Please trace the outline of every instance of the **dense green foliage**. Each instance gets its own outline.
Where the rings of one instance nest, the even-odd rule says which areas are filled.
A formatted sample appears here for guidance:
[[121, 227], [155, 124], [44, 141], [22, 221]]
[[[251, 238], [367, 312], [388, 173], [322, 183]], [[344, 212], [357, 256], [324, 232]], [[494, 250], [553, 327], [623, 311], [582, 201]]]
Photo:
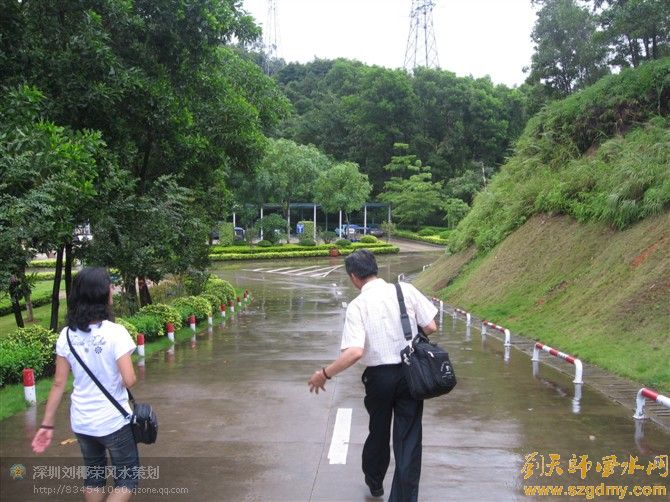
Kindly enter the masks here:
[[226, 304], [230, 301], [235, 299], [236, 295], [234, 287], [227, 281], [211, 275], [205, 286], [205, 293], [216, 296], [218, 300], [218, 304]]
[[4, 337], [0, 338], [0, 386], [7, 384], [21, 381], [23, 368], [30, 368], [34, 370], [35, 376], [37, 378], [48, 372], [53, 370], [53, 364], [57, 334], [52, 331], [40, 326], [33, 326], [25, 328], [20, 328]]
[[668, 117], [670, 113], [670, 57], [602, 79], [593, 86], [549, 106], [530, 121], [517, 146], [515, 154], [485, 190], [477, 196], [472, 210], [458, 227], [451, 242], [454, 249], [461, 249], [474, 242], [480, 250], [489, 250], [534, 214], [541, 212], [569, 214], [581, 221], [600, 221], [620, 229], [647, 216], [661, 212], [670, 205], [670, 133]]

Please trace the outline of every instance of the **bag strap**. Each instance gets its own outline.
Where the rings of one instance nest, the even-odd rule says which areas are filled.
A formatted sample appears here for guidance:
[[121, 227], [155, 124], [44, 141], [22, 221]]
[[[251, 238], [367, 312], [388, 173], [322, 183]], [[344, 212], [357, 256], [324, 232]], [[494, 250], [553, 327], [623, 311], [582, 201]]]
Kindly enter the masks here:
[[[130, 418], [130, 414], [119, 403], [107, 390], [100, 382], [97, 378], [83, 361], [72, 345], [69, 335], [69, 327], [67, 328], [66, 337], [70, 350], [78, 362], [101, 391], [126, 419]], [[134, 403], [134, 399], [129, 389], [125, 389], [127, 390], [130, 401]]]
[[405, 306], [404, 299], [400, 284], [396, 282], [395, 286], [397, 294], [398, 301], [400, 308], [401, 318], [401, 322], [405, 338], [407, 341], [411, 341], [413, 337], [409, 317]]

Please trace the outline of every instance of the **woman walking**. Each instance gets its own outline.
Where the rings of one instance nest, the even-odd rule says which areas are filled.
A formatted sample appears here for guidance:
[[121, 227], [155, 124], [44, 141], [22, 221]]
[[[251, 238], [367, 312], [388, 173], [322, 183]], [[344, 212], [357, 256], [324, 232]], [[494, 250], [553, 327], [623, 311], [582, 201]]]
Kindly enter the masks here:
[[[84, 268], [74, 278], [68, 302], [67, 326], [62, 330], [56, 344], [56, 365], [54, 382], [48, 397], [43, 421], [32, 442], [33, 452], [42, 454], [52, 441], [56, 414], [71, 368], [74, 376], [74, 389], [71, 395], [70, 419], [72, 428], [80, 445], [85, 467], [84, 493], [86, 502], [95, 502], [105, 500], [116, 502], [129, 500], [138, 485], [139, 460], [137, 447], [129, 422], [101, 391], [77, 360], [74, 351], [107, 391], [131, 414], [127, 390], [137, 382], [131, 356], [136, 346], [125, 327], [111, 322], [112, 287], [109, 274], [105, 268]], [[106, 490], [107, 453], [111, 458], [114, 487]]]

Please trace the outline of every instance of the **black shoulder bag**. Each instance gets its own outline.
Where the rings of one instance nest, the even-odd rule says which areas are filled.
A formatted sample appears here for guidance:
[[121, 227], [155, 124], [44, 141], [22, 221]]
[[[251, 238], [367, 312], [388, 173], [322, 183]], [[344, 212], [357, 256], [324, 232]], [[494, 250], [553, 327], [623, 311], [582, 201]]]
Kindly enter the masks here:
[[158, 424], [156, 415], [151, 405], [143, 403], [136, 403], [132, 394], [127, 388], [129, 399], [133, 407], [133, 412], [131, 416], [110, 393], [104, 387], [76, 352], [70, 340], [68, 327], [66, 335], [69, 347], [72, 353], [78, 362], [101, 391], [126, 419], [130, 419], [130, 422], [135, 440], [138, 443], [152, 444], [156, 441], [158, 429]]
[[457, 383], [455, 373], [447, 352], [436, 344], [431, 343], [420, 327], [417, 336], [412, 340], [411, 326], [405, 305], [403, 295], [400, 284], [395, 284], [401, 315], [401, 321], [405, 338], [410, 343], [400, 353], [405, 376], [409, 387], [411, 396], [417, 400], [423, 400], [449, 393]]

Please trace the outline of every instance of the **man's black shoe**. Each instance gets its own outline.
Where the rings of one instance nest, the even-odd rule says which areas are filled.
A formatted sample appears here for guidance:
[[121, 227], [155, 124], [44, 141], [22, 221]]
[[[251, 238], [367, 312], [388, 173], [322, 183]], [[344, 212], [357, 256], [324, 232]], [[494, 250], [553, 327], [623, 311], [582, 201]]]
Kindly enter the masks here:
[[372, 496], [375, 497], [379, 497], [383, 496], [384, 493], [383, 486], [379, 486], [372, 483], [370, 479], [366, 476], [365, 477], [365, 482], [366, 484], [369, 488]]

